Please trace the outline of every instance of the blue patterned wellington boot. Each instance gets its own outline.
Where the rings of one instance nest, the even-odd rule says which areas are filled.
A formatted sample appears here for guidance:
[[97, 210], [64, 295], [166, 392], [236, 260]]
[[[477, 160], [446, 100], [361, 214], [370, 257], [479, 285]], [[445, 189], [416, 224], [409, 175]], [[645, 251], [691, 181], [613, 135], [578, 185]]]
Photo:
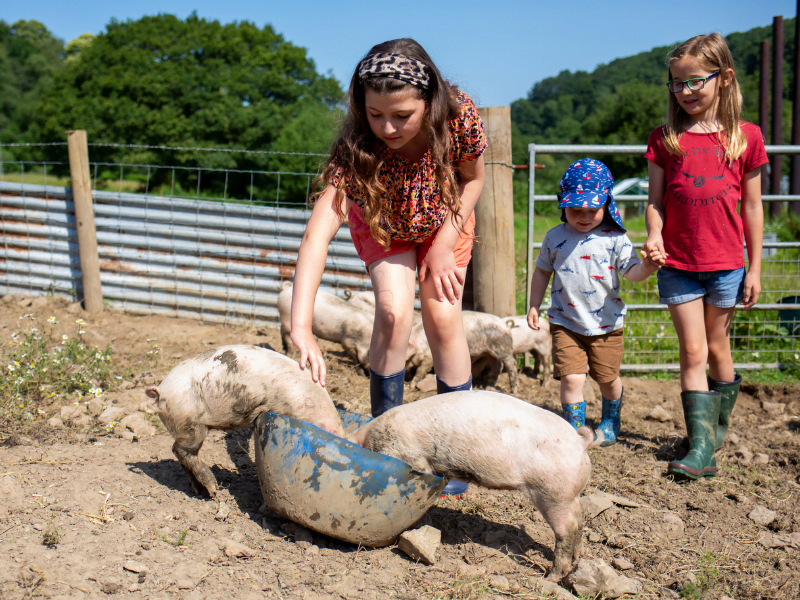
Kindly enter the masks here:
[[370, 386], [371, 408], [372, 416], [376, 418], [393, 407], [402, 405], [403, 401], [405, 369], [396, 373], [388, 375], [381, 375], [376, 373], [370, 369]]
[[[468, 491], [469, 484], [460, 480], [450, 479], [440, 493], [441, 497], [448, 496], [459, 497]], [[442, 394], [460, 391], [468, 391], [472, 389], [472, 377], [471, 375], [467, 382], [458, 386], [450, 386], [437, 377], [436, 379], [437, 387], [437, 394]]]
[[621, 418], [621, 410], [623, 401], [624, 389], [618, 400], [612, 400], [602, 399], [602, 419], [597, 429], [603, 432], [605, 439], [599, 446], [604, 447], [614, 445], [617, 441], [617, 436], [619, 435]]
[[581, 401], [583, 402], [568, 404], [562, 404], [563, 418], [577, 430], [577, 429], [586, 425], [585, 421], [586, 413], [586, 401]]

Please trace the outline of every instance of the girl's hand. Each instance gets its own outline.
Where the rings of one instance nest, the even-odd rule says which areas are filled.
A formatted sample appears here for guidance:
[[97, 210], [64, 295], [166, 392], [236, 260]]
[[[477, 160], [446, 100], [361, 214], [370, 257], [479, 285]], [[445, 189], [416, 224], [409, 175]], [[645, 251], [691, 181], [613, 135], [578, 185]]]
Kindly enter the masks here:
[[648, 253], [643, 250], [640, 251], [643, 265], [647, 271], [651, 273], [657, 271], [664, 265], [666, 257], [660, 253], [661, 252], [657, 249], [648, 254]]
[[537, 308], [531, 307], [527, 316], [527, 320], [529, 327], [535, 330], [539, 330], [539, 312]]
[[759, 272], [750, 271], [747, 274], [744, 281], [744, 297], [741, 305], [745, 308], [750, 308], [756, 303], [761, 291], [760, 276]]
[[453, 305], [460, 297], [463, 289], [464, 281], [456, 265], [452, 249], [448, 249], [442, 244], [438, 248], [436, 242], [431, 247], [420, 265], [419, 276], [420, 284], [424, 281], [427, 276], [432, 276], [437, 296], [441, 303], [446, 299]]
[[665, 265], [667, 254], [664, 249], [663, 238], [660, 233], [658, 234], [651, 234], [643, 245], [642, 250], [643, 256], [646, 255], [661, 266]]
[[300, 356], [298, 360], [301, 370], [305, 369], [308, 362], [311, 367], [311, 372], [312, 380], [319, 383], [323, 387], [325, 387], [326, 381], [326, 367], [323, 355], [312, 333], [302, 329], [293, 329], [290, 335], [292, 341], [300, 352]]

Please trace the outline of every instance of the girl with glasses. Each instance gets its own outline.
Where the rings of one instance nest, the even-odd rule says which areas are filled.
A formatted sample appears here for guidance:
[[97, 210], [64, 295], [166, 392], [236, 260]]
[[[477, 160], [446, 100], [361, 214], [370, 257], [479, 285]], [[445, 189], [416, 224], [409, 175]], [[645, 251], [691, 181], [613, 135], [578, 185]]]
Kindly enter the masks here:
[[[659, 253], [664, 267], [657, 273], [660, 302], [668, 305], [678, 338], [681, 373], [681, 397], [688, 437], [683, 446], [690, 449], [684, 458], [669, 463], [668, 474], [688, 479], [715, 476], [717, 469], [714, 453], [722, 446], [742, 378], [734, 371], [730, 342], [730, 327], [736, 303], [748, 308], [755, 304], [761, 291], [760, 278], [763, 226], [760, 167], [768, 162], [761, 132], [757, 126], [739, 120], [742, 98], [730, 50], [721, 34], [695, 36], [674, 49], [669, 55], [669, 99], [667, 124], [652, 131], [645, 156], [649, 161], [649, 202], [646, 215], [648, 238], [643, 248], [646, 253]], [[744, 239], [747, 243], [749, 271], [744, 272]]]

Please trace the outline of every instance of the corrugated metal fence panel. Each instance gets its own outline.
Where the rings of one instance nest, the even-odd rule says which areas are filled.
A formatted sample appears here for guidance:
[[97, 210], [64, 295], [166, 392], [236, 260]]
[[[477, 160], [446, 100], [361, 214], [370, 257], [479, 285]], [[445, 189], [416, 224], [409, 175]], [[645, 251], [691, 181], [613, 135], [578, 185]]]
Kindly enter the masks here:
[[[147, 314], [154, 313], [194, 318], [212, 322], [250, 322], [256, 324], [274, 324], [278, 322], [277, 297], [284, 281], [292, 280], [298, 251], [310, 210], [264, 207], [240, 203], [191, 200], [96, 191], [93, 195], [103, 298], [112, 307]], [[81, 299], [82, 289], [74, 210], [70, 189], [0, 182], [0, 229], [4, 238], [0, 253], [0, 293], [39, 295], [47, 293]], [[371, 289], [370, 281], [352, 243], [346, 226], [342, 227], [330, 245], [321, 287], [335, 293], [348, 289]]]

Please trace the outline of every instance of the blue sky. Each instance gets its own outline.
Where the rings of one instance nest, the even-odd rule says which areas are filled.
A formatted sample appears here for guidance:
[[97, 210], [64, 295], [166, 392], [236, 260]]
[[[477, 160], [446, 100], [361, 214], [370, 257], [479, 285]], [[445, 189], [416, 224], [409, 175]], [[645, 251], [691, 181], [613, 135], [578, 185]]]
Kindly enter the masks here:
[[[771, 24], [774, 16], [794, 17], [797, 2], [789, 0], [738, 0], [659, 3], [640, 0], [513, 2], [507, 0], [443, 2], [437, 0], [385, 2], [378, 1], [232, 0], [225, 2], [205, 0], [140, 0], [136, 2], [40, 0], [16, 2], [2, 0], [0, 18], [11, 24], [19, 19], [39, 20], [66, 42], [85, 32], [100, 34], [111, 19], [136, 19], [147, 14], [169, 13], [185, 19], [193, 10], [201, 17], [226, 22], [247, 20], [262, 26], [269, 23], [290, 42], [305, 47], [321, 72], [331, 72], [342, 83], [348, 82], [356, 63], [373, 44], [399, 37], [413, 37], [424, 46], [446, 77], [457, 83], [482, 106], [506, 105], [526, 95], [535, 82], [564, 70], [591, 70], [599, 64], [656, 47], [673, 44], [697, 34], [715, 31], [725, 34]], [[679, 11], [678, 6], [692, 6], [692, 12]]]

